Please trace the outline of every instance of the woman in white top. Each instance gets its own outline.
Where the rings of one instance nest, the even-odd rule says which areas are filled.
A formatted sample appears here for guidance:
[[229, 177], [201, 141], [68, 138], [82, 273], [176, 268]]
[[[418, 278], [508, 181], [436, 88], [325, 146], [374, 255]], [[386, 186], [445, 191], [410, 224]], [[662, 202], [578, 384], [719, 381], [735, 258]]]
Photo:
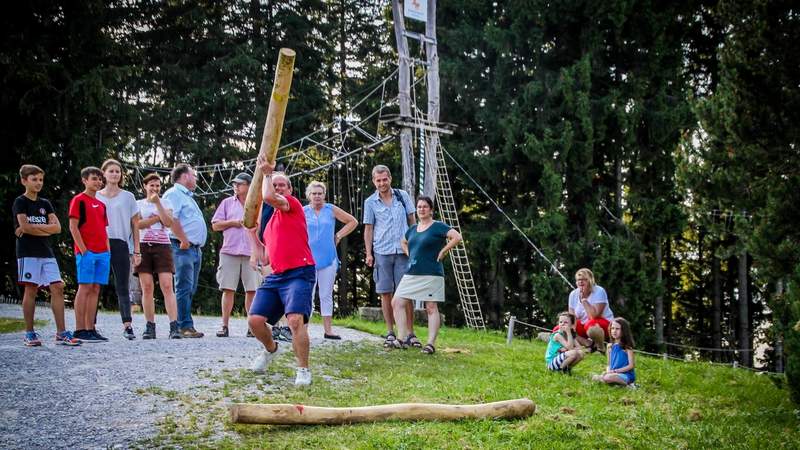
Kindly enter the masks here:
[[140, 263], [140, 255], [139, 240], [137, 224], [140, 216], [134, 195], [130, 192], [122, 189], [124, 178], [121, 163], [113, 159], [108, 159], [101, 166], [105, 180], [105, 187], [97, 193], [97, 199], [106, 205], [108, 223], [107, 230], [110, 244], [111, 266], [114, 276], [115, 291], [117, 296], [119, 311], [123, 325], [123, 336], [130, 340], [135, 339], [132, 324], [129, 282], [131, 271], [131, 265], [135, 266]]
[[602, 352], [606, 352], [604, 342], [609, 336], [608, 332], [609, 324], [615, 318], [611, 310], [606, 292], [601, 286], [595, 284], [594, 276], [591, 270], [587, 268], [581, 268], [576, 272], [575, 277], [577, 288], [569, 294], [569, 312], [577, 316], [576, 327], [577, 340], [582, 345], [592, 347]]

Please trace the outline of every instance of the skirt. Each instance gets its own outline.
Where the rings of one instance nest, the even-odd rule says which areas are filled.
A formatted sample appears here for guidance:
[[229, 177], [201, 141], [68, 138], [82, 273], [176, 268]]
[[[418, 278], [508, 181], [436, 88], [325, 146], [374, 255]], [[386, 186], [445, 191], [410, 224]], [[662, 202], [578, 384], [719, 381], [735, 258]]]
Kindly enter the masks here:
[[402, 278], [394, 294], [397, 297], [419, 301], [440, 302], [444, 302], [445, 298], [445, 288], [444, 277], [432, 275], [410, 275], [406, 274]]

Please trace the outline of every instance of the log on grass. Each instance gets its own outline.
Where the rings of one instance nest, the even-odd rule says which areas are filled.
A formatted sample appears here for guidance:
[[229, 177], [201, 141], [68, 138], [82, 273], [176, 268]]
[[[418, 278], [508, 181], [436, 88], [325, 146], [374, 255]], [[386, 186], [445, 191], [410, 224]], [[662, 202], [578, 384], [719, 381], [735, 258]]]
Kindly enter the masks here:
[[316, 424], [344, 424], [398, 420], [435, 420], [444, 421], [449, 420], [493, 418], [511, 419], [528, 417], [535, 412], [535, 405], [530, 399], [520, 399], [473, 405], [456, 405], [415, 403], [393, 404], [346, 408], [321, 407], [287, 404], [233, 404], [230, 408], [232, 423], [255, 424], [291, 425], [301, 424], [305, 425]]
[[[292, 78], [295, 55], [293, 50], [286, 48], [280, 49], [271, 96], [261, 142], [259, 154], [265, 156], [266, 160], [271, 163], [275, 162], [280, 141]], [[260, 170], [255, 169], [245, 202], [244, 227], [253, 228], [256, 223], [256, 219], [262, 200], [262, 189], [263, 175]]]

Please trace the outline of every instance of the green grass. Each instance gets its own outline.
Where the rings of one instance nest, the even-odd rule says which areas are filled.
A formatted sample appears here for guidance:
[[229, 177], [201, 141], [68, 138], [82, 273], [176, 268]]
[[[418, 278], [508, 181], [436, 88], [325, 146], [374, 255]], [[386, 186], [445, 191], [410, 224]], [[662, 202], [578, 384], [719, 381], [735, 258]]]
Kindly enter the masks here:
[[[24, 320], [15, 318], [4, 317], [0, 317], [0, 333], [9, 333], [23, 331], [25, 330], [25, 324]], [[43, 320], [34, 320], [34, 329], [41, 328], [46, 326], [48, 322]]]
[[[246, 370], [226, 371], [202, 370], [198, 375], [209, 383], [186, 395], [160, 392], [156, 387], [142, 394], [160, 395], [179, 404], [179, 411], [163, 420], [159, 436], [139, 444], [144, 447], [283, 448], [583, 448], [797, 448], [800, 441], [800, 416], [781, 383], [766, 376], [746, 371], [700, 363], [686, 363], [643, 357], [637, 359], [638, 390], [599, 385], [590, 381], [590, 375], [602, 371], [605, 358], [594, 354], [574, 369], [573, 377], [547, 372], [543, 359], [545, 343], [517, 340], [507, 347], [504, 336], [496, 332], [479, 333], [467, 330], [444, 328], [440, 335], [437, 355], [430, 357], [413, 350], [386, 352], [377, 344], [344, 343], [341, 347], [325, 346], [311, 349], [314, 384], [305, 390], [293, 387], [294, 359], [290, 352], [274, 360], [266, 376], [255, 376]], [[538, 405], [534, 416], [520, 420], [467, 420], [455, 422], [389, 422], [340, 426], [281, 426], [237, 425], [230, 423], [226, 406], [227, 402], [294, 403], [322, 406], [359, 406], [405, 402], [472, 403], [496, 401], [527, 396]], [[379, 334], [383, 325], [349, 319], [337, 321], [339, 325]], [[466, 351], [448, 354], [447, 348]]]

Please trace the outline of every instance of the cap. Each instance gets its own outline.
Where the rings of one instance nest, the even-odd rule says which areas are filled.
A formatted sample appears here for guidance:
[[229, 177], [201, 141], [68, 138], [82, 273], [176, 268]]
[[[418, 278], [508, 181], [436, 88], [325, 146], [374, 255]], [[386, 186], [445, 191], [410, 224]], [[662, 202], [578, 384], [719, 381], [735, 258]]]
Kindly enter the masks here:
[[246, 184], [250, 184], [252, 181], [252, 176], [246, 173], [240, 173], [231, 181], [234, 183]]

